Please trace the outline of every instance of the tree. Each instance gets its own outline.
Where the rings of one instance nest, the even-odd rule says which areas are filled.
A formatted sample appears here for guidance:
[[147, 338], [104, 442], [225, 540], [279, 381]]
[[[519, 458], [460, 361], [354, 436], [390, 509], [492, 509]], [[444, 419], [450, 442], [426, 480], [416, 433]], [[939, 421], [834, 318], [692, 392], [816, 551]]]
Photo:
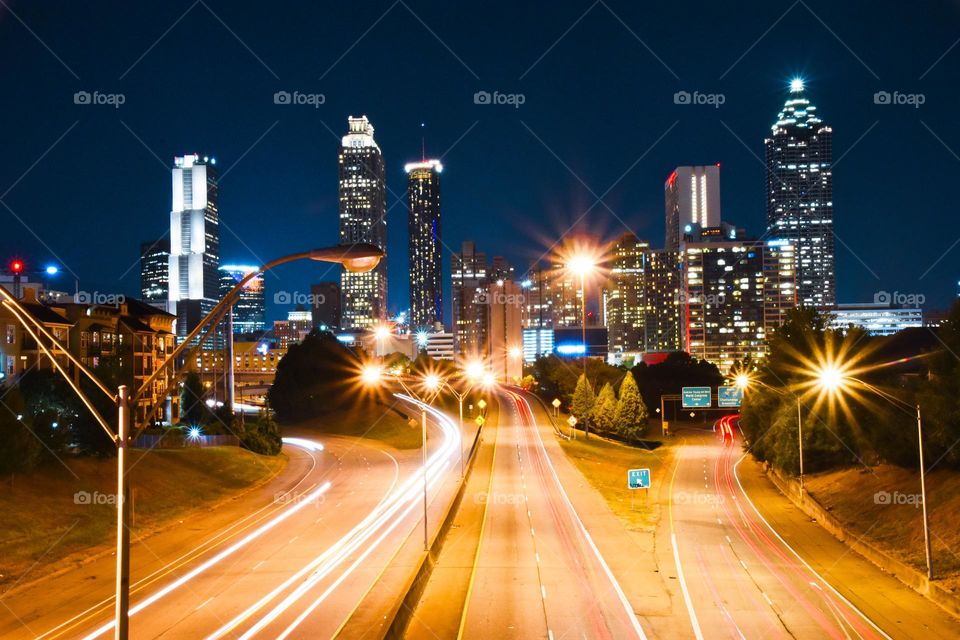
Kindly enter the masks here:
[[282, 440], [279, 427], [268, 408], [260, 411], [257, 421], [241, 435], [241, 446], [255, 453], [274, 456], [280, 453], [282, 446]]
[[3, 444], [0, 448], [0, 474], [10, 474], [12, 483], [13, 474], [27, 472], [34, 468], [39, 458], [41, 451], [41, 444], [32, 431], [31, 427], [18, 417], [24, 415], [25, 405], [22, 395], [17, 388], [7, 389], [0, 386], [0, 394], [4, 397], [0, 408], [0, 440]]
[[603, 432], [610, 432], [615, 431], [617, 406], [617, 398], [612, 385], [608, 382], [603, 385], [600, 392], [597, 397], [596, 404], [593, 413], [594, 424], [597, 430]]
[[596, 398], [593, 387], [587, 378], [581, 373], [572, 397], [571, 410], [574, 416], [584, 424], [585, 433], [589, 436], [589, 421], [596, 403]]
[[192, 371], [184, 378], [180, 401], [180, 414], [183, 421], [193, 425], [201, 425], [206, 422], [207, 410], [205, 403], [206, 392], [199, 374]]
[[292, 345], [278, 365], [275, 380], [268, 393], [269, 404], [275, 410], [277, 420], [283, 422], [308, 419], [326, 414], [356, 401], [358, 395], [352, 387], [356, 384], [360, 367], [360, 357], [341, 343], [331, 334], [314, 331], [298, 344]]
[[632, 373], [628, 371], [624, 377], [620, 387], [620, 392], [615, 414], [615, 423], [617, 431], [626, 438], [635, 438], [640, 434], [649, 417], [648, 411]]

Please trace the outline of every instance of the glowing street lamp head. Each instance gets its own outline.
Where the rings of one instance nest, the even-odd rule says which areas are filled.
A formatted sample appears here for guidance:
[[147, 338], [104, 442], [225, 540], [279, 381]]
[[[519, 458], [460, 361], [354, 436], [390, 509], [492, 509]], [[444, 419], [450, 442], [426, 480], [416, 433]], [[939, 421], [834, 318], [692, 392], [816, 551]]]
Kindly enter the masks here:
[[425, 331], [422, 330], [417, 332], [415, 337], [418, 347], [424, 348], [428, 345], [429, 341], [429, 334]]
[[790, 81], [790, 93], [798, 93], [804, 91], [804, 82], [802, 78], [796, 77]]
[[193, 426], [188, 429], [187, 435], [190, 440], [199, 440], [202, 434], [202, 429], [198, 426]]
[[466, 364], [464, 371], [468, 380], [476, 380], [481, 379], [484, 374], [484, 367], [482, 362], [478, 361], [472, 361]]
[[567, 268], [572, 272], [578, 275], [584, 276], [592, 271], [595, 265], [593, 260], [589, 256], [583, 255], [575, 255], [567, 263]]
[[361, 380], [368, 385], [376, 385], [382, 378], [382, 370], [380, 366], [376, 365], [366, 365], [361, 372]]
[[431, 374], [424, 375], [423, 382], [423, 386], [429, 391], [436, 391], [440, 388], [442, 381], [440, 377], [436, 374]]
[[58, 274], [59, 270], [59, 268], [58, 267], [54, 265], [50, 265], [45, 268], [45, 273], [52, 276]]
[[519, 358], [522, 353], [521, 349], [518, 347], [514, 346], [509, 349], [508, 354], [511, 358]]
[[485, 373], [482, 379], [482, 384], [487, 387], [491, 387], [495, 385], [496, 379], [493, 373], [487, 372], [489, 373]]
[[749, 386], [750, 382], [750, 376], [745, 373], [739, 373], [734, 378], [734, 382], [737, 387], [741, 389], [745, 389]]
[[829, 364], [821, 367], [816, 371], [815, 376], [818, 386], [827, 391], [834, 392], [840, 389], [843, 385], [845, 377], [842, 371], [834, 365]]
[[374, 330], [375, 337], [380, 340], [386, 339], [392, 333], [389, 327], [385, 325], [377, 325]]

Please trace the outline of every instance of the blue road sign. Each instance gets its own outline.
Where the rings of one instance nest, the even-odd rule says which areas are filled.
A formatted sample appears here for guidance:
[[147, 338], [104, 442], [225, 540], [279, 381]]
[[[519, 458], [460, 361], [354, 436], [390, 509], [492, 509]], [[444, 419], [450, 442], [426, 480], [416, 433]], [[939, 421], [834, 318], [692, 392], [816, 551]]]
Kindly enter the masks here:
[[650, 469], [633, 469], [628, 471], [628, 487], [631, 489], [649, 489], [651, 485]]
[[712, 391], [711, 387], [682, 387], [682, 408], [710, 408], [712, 405]]
[[718, 389], [718, 406], [726, 408], [737, 408], [741, 406], [743, 395], [743, 388], [736, 386], [720, 386]]

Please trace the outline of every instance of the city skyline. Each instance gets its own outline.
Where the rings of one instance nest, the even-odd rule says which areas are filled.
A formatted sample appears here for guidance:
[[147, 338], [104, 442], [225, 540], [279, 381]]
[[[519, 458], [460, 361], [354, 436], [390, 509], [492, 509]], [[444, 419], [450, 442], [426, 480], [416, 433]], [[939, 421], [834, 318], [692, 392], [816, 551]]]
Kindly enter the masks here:
[[[453, 248], [468, 237], [524, 266], [544, 252], [567, 229], [598, 231], [611, 238], [626, 230], [654, 244], [663, 236], [661, 184], [672, 168], [684, 163], [723, 163], [725, 212], [757, 236], [766, 226], [766, 198], [757, 185], [764, 177], [762, 141], [795, 76], [802, 76], [837, 133], [834, 143], [840, 171], [834, 198], [843, 213], [837, 225], [838, 302], [870, 301], [877, 291], [923, 293], [931, 307], [944, 307], [953, 296], [957, 279], [951, 265], [953, 239], [908, 237], [913, 255], [930, 255], [908, 271], [892, 268], [887, 257], [901, 212], [920, 207], [931, 226], [948, 226], [949, 199], [927, 175], [914, 169], [917, 149], [934, 164], [952, 164], [957, 131], [942, 99], [955, 51], [940, 59], [952, 42], [943, 33], [952, 9], [934, 8], [924, 15], [894, 14], [886, 19], [923, 23], [930, 36], [917, 43], [915, 69], [891, 54], [870, 49], [864, 35], [847, 27], [833, 35], [801, 6], [794, 7], [766, 37], [756, 40], [785, 9], [762, 8], [737, 23], [728, 20], [724, 44], [742, 43], [744, 58], [717, 59], [713, 75], [692, 72], [672, 43], [656, 34], [640, 33], [638, 9], [611, 5], [611, 9], [652, 47], [680, 81], [598, 6], [540, 63], [536, 57], [584, 11], [568, 6], [541, 23], [545, 41], [519, 46], [514, 77], [495, 78], [479, 61], [481, 52], [467, 40], [455, 52], [481, 78], [480, 82], [424, 30], [441, 66], [455, 82], [444, 90], [430, 77], [417, 77], [416, 90], [439, 92], [450, 104], [449, 117], [415, 99], [389, 78], [394, 62], [378, 72], [398, 98], [386, 109], [369, 86], [348, 84], [353, 54], [333, 65], [362, 30], [336, 35], [328, 52], [310, 57], [317, 73], [298, 73], [270, 38], [252, 37], [248, 14], [228, 11], [221, 16], [257, 55], [250, 57], [232, 35], [201, 12], [191, 12], [139, 63], [143, 49], [124, 44], [117, 52], [117, 78], [130, 68], [121, 82], [92, 76], [86, 56], [64, 43], [68, 22], [48, 21], [41, 36], [82, 81], [75, 83], [69, 72], [14, 20], [5, 21], [10, 45], [37, 52], [11, 73], [36, 94], [50, 98], [30, 108], [51, 126], [40, 132], [25, 117], [23, 130], [12, 132], [10, 152], [0, 170], [9, 191], [5, 216], [23, 232], [0, 240], [0, 252], [36, 263], [60, 262], [64, 275], [96, 290], [136, 291], [135, 246], [93, 260], [68, 241], [55, 223], [36, 238], [16, 219], [35, 229], [34, 216], [58, 216], [89, 204], [110, 209], [115, 222], [103, 238], [107, 246], [135, 228], [118, 212], [137, 211], [137, 239], [161, 236], [165, 225], [153, 219], [167, 207], [154, 173], [185, 148], [213, 152], [230, 171], [223, 205], [229, 227], [222, 235], [224, 261], [249, 263], [305, 241], [298, 227], [311, 223], [319, 244], [335, 242], [335, 161], [328, 152], [348, 114], [365, 112], [375, 122], [386, 155], [389, 220], [393, 221], [387, 260], [391, 273], [404, 274], [407, 261], [401, 206], [402, 164], [426, 137], [427, 154], [463, 168], [446, 179], [446, 244]], [[591, 135], [560, 136], [559, 122], [584, 117], [597, 102], [541, 92], [546, 75], [601, 29], [615, 37], [603, 46], [630, 53], [639, 81], [603, 104], [619, 121], [644, 123], [621, 132], [617, 144], [597, 154]], [[176, 69], [163, 56], [185, 41], [242, 53], [235, 72], [207, 78], [209, 87], [196, 87], [204, 96], [234, 85], [240, 75], [264, 95], [237, 102], [224, 127], [202, 110], [181, 115], [152, 93]], [[123, 92], [127, 100], [118, 108], [77, 104], [61, 90], [65, 81], [77, 91]], [[90, 172], [103, 158], [84, 163], [87, 149], [115, 149], [117, 180], [108, 188]], [[689, 27], [702, 37], [695, 50], [708, 52], [717, 42], [710, 27], [723, 17], [707, 7]], [[297, 266], [278, 274], [300, 291], [329, 275], [308, 266]], [[474, 92], [523, 92], [527, 100], [519, 107], [476, 104]], [[521, 180], [504, 161], [476, 164], [477, 157], [530, 158], [535, 180]], [[42, 184], [35, 170], [24, 173], [34, 162], [64, 179], [63, 189], [37, 197]], [[882, 102], [897, 89], [928, 94], [922, 109]], [[716, 91], [725, 97], [720, 106], [675, 103], [674, 93], [696, 94]], [[850, 9], [812, 3], [809, 8], [826, 22], [842, 24]], [[443, 39], [460, 32], [455, 21], [433, 15], [427, 23]], [[283, 94], [323, 93], [323, 105], [283, 103]], [[390, 30], [362, 43], [363, 56], [390, 46]], [[385, 25], [407, 24], [422, 29], [411, 15], [395, 10], [384, 17]], [[390, 311], [407, 307], [405, 286], [388, 291]], [[495, 228], [528, 219], [497, 247]], [[494, 202], [483, 187], [501, 183], [510, 197]], [[568, 67], [578, 76], [593, 68], [593, 58]], [[494, 223], [475, 230], [467, 227], [480, 215]], [[872, 160], [882, 148], [891, 161], [879, 167]], [[586, 211], [589, 228], [572, 224]], [[12, 104], [11, 116], [25, 115], [20, 104]], [[598, 204], [594, 200], [612, 185], [615, 189]], [[646, 97], [638, 103], [630, 96], [642, 88]], [[911, 189], [893, 188], [895, 175]], [[190, 87], [201, 80], [175, 76]], [[270, 300], [270, 317], [283, 317]], [[533, 17], [520, 11], [518, 26]], [[624, 121], [628, 100], [635, 115]], [[143, 33], [151, 42], [164, 31]], [[269, 235], [262, 229], [279, 222]], [[904, 128], [912, 133], [890, 138]]]

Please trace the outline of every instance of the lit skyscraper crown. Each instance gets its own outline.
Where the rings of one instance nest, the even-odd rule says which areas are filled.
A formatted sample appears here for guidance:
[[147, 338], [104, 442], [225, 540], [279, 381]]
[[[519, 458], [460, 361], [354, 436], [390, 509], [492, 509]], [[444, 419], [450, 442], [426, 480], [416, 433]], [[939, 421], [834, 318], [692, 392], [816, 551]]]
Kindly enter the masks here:
[[794, 78], [790, 83], [790, 92], [782, 110], [778, 115], [777, 122], [771, 127], [774, 135], [782, 134], [791, 128], [796, 128], [816, 130], [822, 122], [817, 116], [816, 109], [805, 96], [805, 82], [800, 78]]

